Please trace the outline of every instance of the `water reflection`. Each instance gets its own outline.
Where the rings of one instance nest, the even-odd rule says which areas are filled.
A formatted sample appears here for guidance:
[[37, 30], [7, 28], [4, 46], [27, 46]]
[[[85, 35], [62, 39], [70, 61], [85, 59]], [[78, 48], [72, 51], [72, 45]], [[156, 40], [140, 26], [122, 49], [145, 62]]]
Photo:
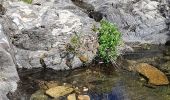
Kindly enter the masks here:
[[126, 92], [124, 84], [123, 86], [124, 83], [120, 80], [121, 81], [117, 81], [116, 85], [113, 87], [111, 92], [107, 93], [103, 93], [99, 94], [95, 93], [90, 93], [89, 95], [91, 99], [92, 100], [131, 100], [129, 99], [128, 98], [128, 94]]

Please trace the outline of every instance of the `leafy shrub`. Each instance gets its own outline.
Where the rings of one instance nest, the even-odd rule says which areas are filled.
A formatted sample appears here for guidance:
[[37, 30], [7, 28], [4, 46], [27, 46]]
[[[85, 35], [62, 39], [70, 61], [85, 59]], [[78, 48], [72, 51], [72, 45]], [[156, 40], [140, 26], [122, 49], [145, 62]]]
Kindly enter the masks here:
[[33, 0], [20, 0], [25, 2], [27, 2], [25, 3], [31, 4]]
[[116, 59], [118, 55], [117, 47], [120, 45], [121, 38], [121, 34], [118, 30], [116, 26], [109, 22], [104, 20], [103, 20], [100, 22], [101, 26], [99, 29], [99, 55], [105, 62], [109, 62], [111, 60], [116, 60]]

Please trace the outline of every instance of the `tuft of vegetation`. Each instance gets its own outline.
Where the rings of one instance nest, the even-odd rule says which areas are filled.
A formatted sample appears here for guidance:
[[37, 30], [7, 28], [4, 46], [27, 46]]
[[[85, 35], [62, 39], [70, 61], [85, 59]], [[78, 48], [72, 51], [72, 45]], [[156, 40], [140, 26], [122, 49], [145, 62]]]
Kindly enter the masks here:
[[99, 32], [99, 40], [98, 38], [99, 44], [99, 56], [106, 62], [112, 61], [117, 59], [117, 58], [119, 54], [118, 55], [118, 51], [117, 47], [120, 45], [121, 39], [121, 33], [119, 32], [117, 27], [113, 24], [105, 20], [103, 20], [100, 22], [101, 26], [98, 30]]
[[70, 42], [72, 46], [76, 48], [80, 46], [80, 39], [78, 35], [77, 34], [76, 32], [75, 35], [72, 37], [71, 38]]
[[34, 0], [20, 0], [27, 3], [29, 4], [32, 4], [32, 1]]

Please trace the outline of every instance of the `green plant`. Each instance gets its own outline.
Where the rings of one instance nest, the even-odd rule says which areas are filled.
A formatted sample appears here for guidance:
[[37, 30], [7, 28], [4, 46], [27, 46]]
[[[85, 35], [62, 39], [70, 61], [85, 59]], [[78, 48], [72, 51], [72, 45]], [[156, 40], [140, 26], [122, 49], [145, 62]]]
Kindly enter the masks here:
[[20, 0], [29, 4], [31, 4], [33, 0]]
[[70, 42], [72, 46], [76, 47], [75, 48], [80, 46], [80, 39], [78, 35], [77, 34], [72, 37], [71, 38]]
[[103, 20], [100, 22], [101, 26], [98, 30], [99, 30], [99, 40], [98, 38], [99, 44], [99, 55], [105, 62], [109, 62], [111, 60], [116, 60], [117, 56], [118, 58], [118, 53], [117, 48], [120, 44], [121, 38], [121, 34], [118, 30], [116, 26], [109, 22], [104, 20]]

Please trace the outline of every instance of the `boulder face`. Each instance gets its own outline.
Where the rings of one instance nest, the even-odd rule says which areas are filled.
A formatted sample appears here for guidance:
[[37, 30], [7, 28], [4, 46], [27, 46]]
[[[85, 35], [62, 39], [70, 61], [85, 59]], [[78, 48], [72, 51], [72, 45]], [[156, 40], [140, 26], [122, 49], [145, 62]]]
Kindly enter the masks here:
[[[7, 34], [14, 47], [15, 52], [15, 56], [16, 62], [19, 68], [26, 68], [45, 67], [52, 68], [58, 70], [62, 70], [71, 68], [75, 68], [80, 66], [84, 63], [89, 63], [95, 57], [98, 45], [97, 40], [97, 33], [92, 31], [92, 27], [96, 26], [99, 27], [99, 22], [102, 18], [116, 24], [122, 33], [122, 37], [125, 42], [154, 43], [153, 44], [165, 43], [168, 39], [168, 27], [166, 22], [167, 18], [167, 14], [165, 14], [168, 8], [166, 1], [162, 0], [158, 1], [148, 0], [122, 0], [124, 1], [116, 0], [63, 0], [33, 0], [33, 4], [27, 4], [23, 2], [19, 1], [12, 2], [10, 1], [5, 1], [4, 5], [7, 10], [5, 16], [9, 17], [5, 20], [8, 20], [12, 23], [10, 29], [13, 32]], [[76, 39], [81, 40], [77, 47], [73, 46], [70, 42], [76, 35]], [[84, 62], [82, 59], [82, 55], [86, 58]], [[164, 9], [163, 11], [160, 9]]]
[[17, 81], [19, 81], [19, 79], [16, 69], [15, 61], [14, 57], [13, 48], [9, 41], [7, 35], [6, 37], [6, 32], [9, 32], [7, 29], [4, 33], [3, 30], [5, 30], [5, 27], [1, 27], [4, 25], [4, 20], [1, 16], [0, 19], [0, 100], [8, 100], [8, 98], [6, 96], [7, 93], [10, 92], [14, 92], [17, 88]]
[[[84, 63], [89, 63], [95, 57], [98, 45], [97, 40], [97, 33], [92, 31], [92, 27], [99, 26], [99, 22], [102, 18], [116, 24], [122, 33], [122, 37], [125, 42], [154, 43], [153, 44], [165, 43], [168, 39], [169, 29], [169, 4], [168, 0], [33, 0], [33, 4], [27, 4], [18, 0], [1, 0], [0, 11], [0, 64], [0, 87], [0, 99], [5, 100], [7, 99], [5, 94], [16, 89], [16, 81], [19, 80], [16, 69], [15, 67], [24, 68], [46, 67], [51, 68], [58, 70], [62, 70], [71, 68], [75, 68], [80, 66]], [[73, 44], [69, 41], [74, 40], [75, 36], [77, 44]]]
[[167, 14], [167, 12], [169, 8], [169, 3], [165, 1], [168, 1], [169, 0], [82, 0], [85, 2], [89, 4], [92, 4], [95, 8], [95, 10], [101, 12], [106, 17], [104, 18], [108, 20], [111, 22], [115, 23], [119, 28], [123, 34], [123, 40], [126, 42], [130, 42], [149, 43], [156, 44], [165, 43], [169, 38], [167, 34], [169, 33], [168, 30], [169, 32], [167, 25], [167, 21], [169, 21], [169, 17]]
[[[87, 14], [79, 10], [70, 0], [60, 1], [45, 1], [41, 0], [40, 2], [36, 0], [36, 3], [34, 0], [32, 5], [21, 2], [7, 2], [5, 3], [7, 10], [6, 15], [13, 24], [11, 29], [14, 33], [8, 33], [9, 38], [14, 46], [16, 62], [17, 62], [19, 68], [26, 68], [45, 67], [52, 68], [56, 70], [62, 70], [71, 68], [75, 68], [81, 66], [84, 62], [79, 57], [84, 54], [87, 58], [89, 60], [85, 63], [90, 63], [95, 56], [97, 49], [97, 33], [93, 32], [91, 28], [95, 25], [98, 26], [99, 23], [96, 23], [93, 19], [89, 18]], [[72, 39], [76, 37], [76, 38], [79, 43], [75, 44], [71, 43]]]

